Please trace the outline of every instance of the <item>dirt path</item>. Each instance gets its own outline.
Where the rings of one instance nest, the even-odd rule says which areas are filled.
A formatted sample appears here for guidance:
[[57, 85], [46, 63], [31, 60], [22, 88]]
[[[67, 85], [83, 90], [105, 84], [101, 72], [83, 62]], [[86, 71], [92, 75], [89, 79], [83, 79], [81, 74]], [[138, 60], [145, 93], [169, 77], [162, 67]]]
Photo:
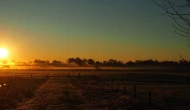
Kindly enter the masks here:
[[69, 108], [70, 109], [77, 109], [77, 105], [79, 105], [82, 103], [80, 98], [76, 93], [74, 88], [69, 82], [67, 79], [68, 78], [50, 78], [45, 84], [40, 87], [33, 98], [25, 102], [21, 103], [19, 107], [18, 106], [18, 110], [65, 110]]

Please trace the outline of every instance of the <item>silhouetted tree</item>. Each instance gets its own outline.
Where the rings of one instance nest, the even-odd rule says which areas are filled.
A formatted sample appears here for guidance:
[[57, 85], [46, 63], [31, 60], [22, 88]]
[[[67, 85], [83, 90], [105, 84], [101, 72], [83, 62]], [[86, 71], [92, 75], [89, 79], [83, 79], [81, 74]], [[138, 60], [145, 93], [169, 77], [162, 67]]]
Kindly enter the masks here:
[[88, 59], [87, 63], [88, 61], [88, 64], [93, 65], [95, 64], [95, 61], [92, 59]]
[[26, 63], [28, 63], [28, 65], [33, 65], [33, 63], [34, 62], [30, 61]]
[[86, 65], [88, 60], [87, 59], [83, 59], [82, 61], [82, 65]]
[[75, 60], [75, 63], [79, 65], [80, 66], [84, 65], [83, 64], [83, 62], [78, 56]]
[[133, 66], [135, 63], [131, 61], [129, 61], [124, 64], [128, 66]]
[[74, 63], [75, 63], [75, 58], [68, 58], [67, 61], [69, 64]]
[[108, 60], [108, 65], [112, 66], [116, 66], [117, 64], [117, 60], [111, 59]]
[[103, 65], [106, 66], [108, 66], [107, 63], [108, 65], [107, 61], [103, 61]]
[[96, 65], [100, 65], [103, 64], [99, 61], [96, 61], [95, 63]]
[[57, 66], [61, 66], [63, 63], [61, 61], [53, 60], [52, 63], [52, 65]]
[[124, 66], [124, 63], [122, 61], [118, 61], [117, 64], [117, 66]]
[[7, 60], [3, 60], [2, 63], [4, 65], [6, 65], [8, 63]]
[[173, 25], [175, 28], [175, 33], [179, 34], [180, 35], [188, 38], [189, 40], [190, 38], [190, 0], [182, 0], [184, 1], [180, 0], [153, 0], [154, 3], [158, 5], [161, 9], [163, 9], [165, 13], [164, 14], [168, 15], [173, 21]]
[[51, 63], [47, 60], [41, 60], [38, 59], [34, 60], [34, 65], [41, 65], [41, 66], [45, 65], [49, 65]]
[[182, 65], [188, 65], [190, 63], [186, 60], [179, 60], [179, 64]]
[[[67, 62], [70, 64], [70, 63], [74, 63], [80, 66], [85, 66], [87, 64], [94, 65], [96, 69], [100, 69], [100, 66], [120, 66], [118, 67], [127, 66], [141, 66], [145, 65], [149, 66], [153, 65], [157, 66], [155, 65], [171, 66], [186, 65], [190, 65], [190, 61], [185, 61], [183, 58], [183, 62], [181, 59], [179, 62], [173, 61], [161, 61], [149, 59], [147, 60], [136, 60], [135, 62], [129, 61], [125, 63], [121, 62], [123, 61], [119, 61], [112, 59], [108, 59], [110, 60], [101, 62], [99, 61], [95, 61], [92, 59], [82, 59], [78, 57], [76, 58], [68, 58]], [[59, 61], [57, 61], [55, 60], [53, 64], [59, 65], [63, 65], [63, 63]], [[45, 62], [40, 60], [36, 60], [34, 62], [39, 63], [43, 63]]]
[[16, 61], [15, 60], [11, 60], [12, 63], [16, 63]]
[[141, 60], [137, 60], [136, 59], [135, 64], [143, 64], [143, 61]]
[[95, 68], [98, 70], [100, 70], [100, 65], [103, 64], [99, 61], [96, 61], [95, 64]]

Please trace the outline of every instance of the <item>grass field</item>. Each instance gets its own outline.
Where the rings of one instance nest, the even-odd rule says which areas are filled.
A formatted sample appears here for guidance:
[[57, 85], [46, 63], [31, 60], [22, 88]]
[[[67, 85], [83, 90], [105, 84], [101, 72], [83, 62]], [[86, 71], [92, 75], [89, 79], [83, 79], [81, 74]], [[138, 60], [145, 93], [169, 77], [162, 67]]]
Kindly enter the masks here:
[[[52, 71], [46, 70], [35, 71], [33, 70], [2, 70], [0, 73], [1, 95], [0, 102], [1, 100], [1, 109], [18, 109], [22, 110], [31, 109], [37, 110], [38, 109], [43, 110], [47, 109], [48, 110], [168, 110], [190, 110], [190, 82], [188, 79], [189, 71], [178, 72], [180, 71], [170, 71], [142, 70], [118, 71], [110, 70], [101, 71], [89, 70], [61, 70], [57, 71], [51, 70]], [[6, 86], [2, 85], [6, 83]]]
[[45, 81], [46, 83], [47, 78], [34, 78], [14, 77], [8, 76], [10, 77], [5, 77], [1, 76], [0, 79], [0, 109], [4, 110], [5, 109], [15, 109], [17, 106], [17, 104], [23, 101], [25, 101], [31, 98], [35, 95], [35, 92], [41, 84], [42, 85]]

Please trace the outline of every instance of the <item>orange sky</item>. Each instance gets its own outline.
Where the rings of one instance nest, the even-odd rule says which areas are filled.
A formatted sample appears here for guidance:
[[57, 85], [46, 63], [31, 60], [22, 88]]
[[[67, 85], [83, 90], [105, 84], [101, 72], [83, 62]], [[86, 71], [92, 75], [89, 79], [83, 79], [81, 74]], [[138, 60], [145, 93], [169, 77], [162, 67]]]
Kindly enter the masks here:
[[[171, 24], [171, 20], [167, 17], [158, 15], [162, 10], [155, 6], [155, 4], [149, 1], [141, 1], [137, 3], [133, 0], [129, 1], [124, 1], [122, 0], [119, 2], [112, 0], [109, 2], [105, 0], [104, 2], [92, 1], [75, 2], [71, 0], [67, 2], [58, 0], [45, 2], [35, 0], [33, 1], [25, 1], [19, 0], [16, 2], [4, 1], [0, 5], [0, 13], [1, 17], [0, 22], [0, 48], [5, 48], [9, 50], [9, 55], [6, 60], [27, 61], [25, 62], [32, 61], [36, 59], [49, 60], [57, 60], [66, 61], [66, 59], [70, 57], [91, 58], [102, 61], [110, 59], [110, 58], [124, 61], [135, 60], [143, 60], [147, 59], [160, 60], [180, 60], [179, 53], [186, 59], [190, 61], [190, 48], [187, 47], [188, 41], [187, 39], [181, 36], [177, 35], [173, 32], [174, 29]], [[134, 7], [139, 7], [138, 9]]]

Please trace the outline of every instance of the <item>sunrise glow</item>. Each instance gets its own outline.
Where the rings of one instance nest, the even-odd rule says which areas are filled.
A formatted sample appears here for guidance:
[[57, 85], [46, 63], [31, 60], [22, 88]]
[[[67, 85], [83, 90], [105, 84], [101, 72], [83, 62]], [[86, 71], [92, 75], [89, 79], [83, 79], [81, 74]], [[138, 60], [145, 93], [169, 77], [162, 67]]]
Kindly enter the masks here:
[[0, 58], [6, 58], [8, 55], [8, 50], [4, 48], [0, 48]]

